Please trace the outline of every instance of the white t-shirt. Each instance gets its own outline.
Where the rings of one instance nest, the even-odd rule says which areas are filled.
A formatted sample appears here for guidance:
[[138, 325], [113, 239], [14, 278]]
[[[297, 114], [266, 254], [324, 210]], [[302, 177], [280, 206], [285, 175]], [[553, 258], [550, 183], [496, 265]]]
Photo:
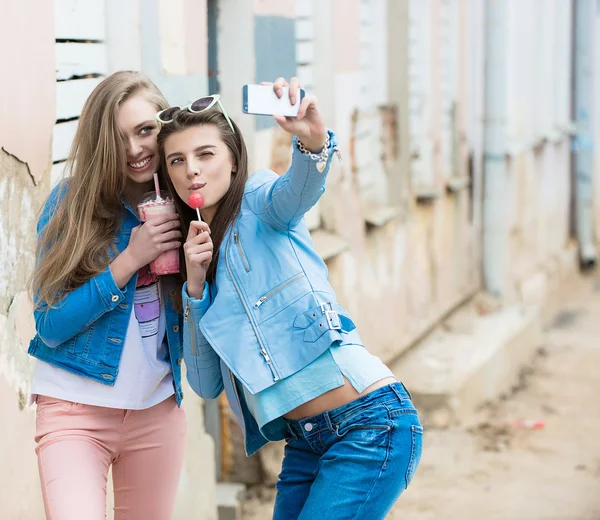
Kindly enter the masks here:
[[114, 386], [109, 386], [72, 373], [37, 359], [31, 386], [32, 402], [37, 395], [42, 395], [89, 405], [113, 408], [138, 410], [152, 407], [174, 394], [172, 370], [168, 355], [165, 312], [161, 302], [158, 277], [149, 273], [147, 266], [139, 271], [136, 291], [134, 297], [134, 308], [131, 314], [117, 376]]

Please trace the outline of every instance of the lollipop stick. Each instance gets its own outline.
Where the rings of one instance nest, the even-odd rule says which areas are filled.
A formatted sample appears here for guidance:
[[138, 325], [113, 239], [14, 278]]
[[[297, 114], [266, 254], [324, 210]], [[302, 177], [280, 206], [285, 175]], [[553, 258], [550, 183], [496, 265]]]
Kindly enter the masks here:
[[199, 208], [196, 208], [196, 210], [199, 222], [200, 221], [202, 221], [202, 219], [200, 213]]

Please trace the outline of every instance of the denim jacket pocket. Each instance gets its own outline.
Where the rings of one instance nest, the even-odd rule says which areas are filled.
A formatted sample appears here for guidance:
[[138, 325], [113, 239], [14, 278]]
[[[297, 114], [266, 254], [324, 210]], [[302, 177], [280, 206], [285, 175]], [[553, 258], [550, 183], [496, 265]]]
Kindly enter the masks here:
[[67, 341], [58, 345], [55, 350], [57, 350], [68, 353], [69, 354], [75, 354], [75, 346], [78, 339], [78, 334]]
[[[92, 340], [95, 328], [95, 323], [93, 323], [73, 337], [67, 341], [57, 346], [56, 349], [63, 352], [73, 355], [79, 358], [86, 359], [90, 356], [90, 350], [98, 347]], [[100, 352], [93, 351], [93, 354], [99, 355]]]

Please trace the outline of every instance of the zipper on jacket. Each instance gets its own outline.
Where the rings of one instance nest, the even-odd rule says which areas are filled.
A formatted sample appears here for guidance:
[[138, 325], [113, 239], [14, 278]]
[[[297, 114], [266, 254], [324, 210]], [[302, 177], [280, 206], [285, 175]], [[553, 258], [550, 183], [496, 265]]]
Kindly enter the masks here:
[[261, 347], [261, 351], [260, 351], [264, 358], [270, 370], [274, 377], [274, 381], [278, 380], [275, 375], [275, 371], [270, 357], [265, 349]]
[[254, 308], [258, 308], [270, 298], [282, 290], [289, 285], [293, 283], [304, 276], [304, 273], [300, 273], [295, 276], [286, 282], [285, 282], [265, 295], [264, 295], [254, 304]]
[[[229, 242], [226, 247], [225, 258], [225, 264], [229, 275], [241, 301], [248, 318], [254, 331], [257, 340], [260, 346], [260, 352], [263, 356], [270, 370], [274, 382], [276, 382], [280, 379], [269, 355], [261, 340], [254, 320], [243, 298], [232, 271], [229, 264], [228, 254], [229, 246]], [[234, 235], [234, 243], [235, 241], [235, 233]]]
[[233, 236], [234, 242], [237, 246], [240, 255], [244, 264], [244, 265], [246, 272], [250, 272], [250, 266], [246, 256], [243, 250], [241, 242], [239, 238], [239, 234], [238, 232], [234, 232]]
[[188, 322], [188, 318], [191, 312], [189, 301], [186, 304], [186, 308], [184, 314], [184, 323], [188, 323], [188, 328], [189, 328], [190, 332], [190, 336], [192, 353], [195, 357], [197, 354], [197, 347], [195, 343], [195, 335], [194, 330], [195, 324], [191, 320]]

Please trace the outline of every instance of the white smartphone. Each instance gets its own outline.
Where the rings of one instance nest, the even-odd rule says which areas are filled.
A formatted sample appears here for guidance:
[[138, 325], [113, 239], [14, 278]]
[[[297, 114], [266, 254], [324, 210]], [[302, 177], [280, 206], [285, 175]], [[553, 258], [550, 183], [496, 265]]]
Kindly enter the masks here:
[[258, 85], [251, 84], [243, 86], [243, 112], [247, 114], [262, 115], [280, 115], [290, 117], [296, 117], [302, 100], [306, 92], [302, 89], [298, 89], [298, 94], [293, 105], [290, 103], [288, 87], [283, 87], [283, 95], [279, 99], [273, 89], [273, 85]]

